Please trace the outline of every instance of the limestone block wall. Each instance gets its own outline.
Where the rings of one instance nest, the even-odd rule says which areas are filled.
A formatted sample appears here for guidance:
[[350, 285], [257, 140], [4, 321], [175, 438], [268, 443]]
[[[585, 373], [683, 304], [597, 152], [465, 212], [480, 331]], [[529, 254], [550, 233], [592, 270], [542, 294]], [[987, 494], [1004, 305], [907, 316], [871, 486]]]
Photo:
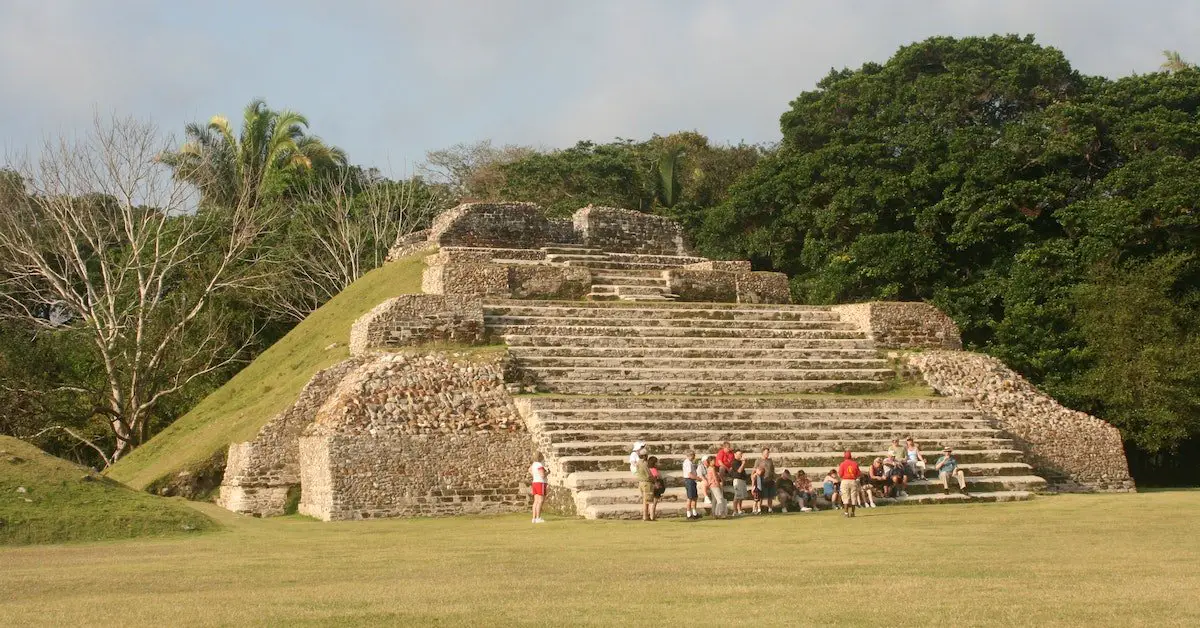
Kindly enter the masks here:
[[1076, 490], [1117, 492], [1134, 490], [1119, 430], [1098, 418], [1062, 406], [995, 358], [971, 352], [936, 350], [907, 355], [906, 359], [939, 394], [969, 398], [1002, 429], [1012, 436], [1026, 458], [1051, 485], [1059, 490]]
[[431, 227], [430, 240], [442, 246], [536, 248], [555, 243], [573, 243], [578, 241], [570, 220], [554, 220], [546, 218], [542, 209], [534, 203], [501, 203], [468, 203], [460, 205], [439, 215]]
[[228, 451], [224, 475], [217, 501], [219, 505], [236, 512], [258, 516], [272, 516], [284, 514], [288, 490], [300, 484], [298, 441], [301, 433], [314, 419], [320, 407], [345, 375], [364, 363], [362, 358], [352, 358], [316, 373], [305, 386], [294, 403], [267, 423], [252, 441], [232, 444]]
[[359, 355], [373, 349], [408, 346], [432, 342], [449, 342], [461, 344], [481, 344], [484, 338], [483, 310], [480, 300], [469, 296], [430, 294], [400, 295], [388, 300], [356, 320], [351, 329], [349, 349], [352, 355]]
[[457, 359], [445, 354], [413, 355], [389, 354], [377, 356], [350, 373], [332, 393], [300, 440], [301, 513], [327, 520], [501, 512], [523, 510], [528, 504], [528, 469], [535, 446], [504, 385], [502, 357], [480, 363]]
[[386, 261], [392, 261], [415, 254], [431, 247], [432, 245], [429, 241], [431, 230], [427, 229], [407, 234], [400, 235], [389, 249], [386, 259]]
[[[671, 269], [664, 271], [669, 291], [683, 301], [757, 303], [790, 303], [790, 291], [786, 274], [770, 272], [737, 272], [703, 268], [705, 262], [678, 269]], [[716, 266], [711, 268], [735, 268], [738, 266]], [[716, 262], [710, 262], [706, 264], [725, 264]]]
[[579, 241], [587, 246], [614, 252], [666, 255], [691, 255], [691, 249], [685, 238], [682, 227], [670, 219], [631, 210], [607, 207], [589, 206], [575, 212], [572, 219], [574, 230]]
[[921, 302], [869, 302], [834, 306], [833, 310], [839, 313], [843, 321], [854, 323], [872, 339], [879, 348], [890, 349], [928, 348], [961, 349], [962, 345], [959, 331], [953, 320], [932, 305]]
[[440, 294], [479, 298], [494, 297], [529, 299], [539, 298], [573, 300], [582, 298], [590, 291], [592, 279], [590, 271], [582, 267], [537, 265], [530, 264], [514, 265], [474, 262], [460, 262], [444, 263], [444, 259], [436, 259], [425, 269], [422, 280], [422, 290], [428, 294]]
[[515, 265], [507, 267], [508, 297], [520, 299], [547, 299], [570, 300], [581, 299], [591, 291], [592, 274], [587, 268], [563, 266]]

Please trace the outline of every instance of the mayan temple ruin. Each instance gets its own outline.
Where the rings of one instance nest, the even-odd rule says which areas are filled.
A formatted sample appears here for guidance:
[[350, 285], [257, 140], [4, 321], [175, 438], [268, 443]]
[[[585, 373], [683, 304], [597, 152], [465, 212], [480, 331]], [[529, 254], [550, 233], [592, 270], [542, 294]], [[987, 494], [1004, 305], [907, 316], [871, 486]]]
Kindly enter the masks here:
[[[1059, 405], [995, 359], [962, 350], [957, 327], [945, 314], [925, 303], [878, 302], [828, 306], [791, 304], [786, 275], [752, 270], [749, 262], [707, 260], [691, 250], [680, 226], [665, 218], [622, 209], [586, 206], [568, 219], [548, 219], [538, 206], [521, 203], [469, 203], [441, 214], [429, 230], [398, 241], [391, 257], [427, 254], [421, 293], [389, 299], [358, 320], [351, 331], [351, 359], [316, 374], [290, 409], [273, 418], [252, 441], [231, 445], [218, 503], [233, 511], [263, 516], [282, 514], [289, 496], [299, 490], [299, 512], [326, 520], [514, 511], [528, 507], [528, 461], [535, 450], [545, 454], [556, 511], [591, 518], [640, 517], [639, 494], [626, 462], [631, 442], [644, 440], [666, 471], [668, 486], [659, 513], [683, 514], [680, 463], [688, 450], [706, 454], [728, 439], [754, 459], [769, 446], [778, 466], [819, 478], [849, 449], [867, 465], [897, 437], [913, 436], [930, 456], [945, 445], [954, 446], [976, 501], [1023, 500], [1040, 491], [1125, 491], [1133, 488], [1119, 433], [1111, 424]], [[957, 492], [945, 495], [936, 480], [911, 483], [908, 496], [882, 502], [930, 503], [968, 499]], [[886, 395], [899, 381], [926, 383], [937, 395]]]

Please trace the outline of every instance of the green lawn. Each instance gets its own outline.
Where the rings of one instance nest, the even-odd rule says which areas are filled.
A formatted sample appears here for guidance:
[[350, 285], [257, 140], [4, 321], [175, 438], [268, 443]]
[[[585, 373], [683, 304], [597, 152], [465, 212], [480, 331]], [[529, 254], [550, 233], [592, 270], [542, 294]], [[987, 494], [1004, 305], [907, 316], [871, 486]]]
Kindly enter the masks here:
[[0, 624], [78, 625], [117, 622], [123, 625], [321, 624], [522, 625], [711, 625], [715, 623], [786, 625], [1195, 625], [1200, 619], [1200, 490], [1124, 495], [1041, 497], [1026, 503], [879, 508], [848, 521], [833, 513], [779, 515], [732, 521], [597, 522], [559, 519], [535, 527], [523, 516], [324, 523], [294, 517], [262, 520], [235, 516], [208, 505], [196, 505], [226, 525], [221, 531], [174, 539], [0, 549]]
[[397, 295], [420, 292], [421, 273], [424, 267], [424, 256], [415, 256], [387, 264], [365, 275], [312, 314], [219, 389], [204, 399], [193, 409], [108, 470], [108, 476], [140, 490], [158, 478], [180, 471], [225, 449], [230, 443], [251, 440], [267, 421], [294, 401], [303, 387], [316, 372], [347, 358], [350, 327], [357, 318], [385, 300]]
[[[215, 528], [215, 523], [180, 499], [159, 498], [124, 486], [67, 461], [53, 457], [26, 442], [0, 435], [0, 545], [11, 545], [187, 534]], [[5, 561], [0, 557], [0, 572], [4, 571]], [[0, 625], [7, 625], [1, 611]]]

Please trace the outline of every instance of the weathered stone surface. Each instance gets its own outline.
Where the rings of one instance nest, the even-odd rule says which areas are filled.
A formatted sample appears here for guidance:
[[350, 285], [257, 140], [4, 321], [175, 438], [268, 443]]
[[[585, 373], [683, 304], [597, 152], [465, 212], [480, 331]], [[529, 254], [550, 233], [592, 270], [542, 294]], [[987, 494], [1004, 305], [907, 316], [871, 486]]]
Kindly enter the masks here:
[[300, 484], [298, 441], [301, 433], [314, 419], [318, 410], [345, 375], [364, 363], [365, 358], [351, 358], [319, 372], [308, 382], [292, 405], [269, 421], [252, 441], [230, 445], [217, 503], [232, 511], [259, 516], [283, 515], [288, 490]]
[[409, 346], [433, 342], [449, 342], [461, 344], [478, 344], [483, 342], [484, 332], [482, 307], [479, 300], [470, 296], [425, 294], [403, 295], [389, 299], [355, 321], [350, 334], [350, 351], [352, 355], [359, 355], [374, 349]]
[[527, 507], [527, 471], [534, 445], [504, 385], [502, 357], [485, 363], [457, 361], [443, 354], [419, 355], [382, 355], [355, 370], [338, 385], [300, 440], [301, 501], [300, 512], [326, 520], [405, 516], [422, 516], [511, 511]]
[[435, 220], [430, 232], [430, 240], [442, 246], [536, 248], [555, 243], [576, 243], [577, 238], [569, 221], [547, 219], [541, 207], [531, 203], [466, 203], [440, 214]]
[[430, 250], [434, 247], [433, 243], [429, 242], [431, 231], [427, 229], [396, 237], [396, 241], [390, 248], [385, 261], [394, 261], [398, 259], [412, 255], [425, 250]]
[[843, 321], [853, 323], [862, 331], [866, 332], [879, 348], [888, 349], [929, 348], [961, 349], [962, 345], [958, 328], [951, 319], [931, 304], [920, 302], [870, 302], [833, 306], [833, 310], [840, 314]]
[[461, 263], [443, 264], [427, 262], [422, 278], [422, 293], [429, 294], [461, 295], [472, 297], [497, 296], [508, 296], [508, 271], [506, 266], [500, 264], [482, 263]]
[[667, 290], [681, 301], [702, 302], [737, 302], [737, 275], [732, 272], [690, 268], [664, 270], [667, 280]]
[[613, 252], [667, 255], [692, 255], [681, 226], [667, 218], [630, 210], [607, 207], [589, 206], [576, 211], [573, 217], [573, 224], [578, 240], [587, 246]]
[[999, 423], [999, 427], [1014, 437], [1015, 444], [1028, 455], [1028, 460], [1052, 485], [1061, 490], [1134, 491], [1119, 430], [1096, 417], [1066, 408], [1038, 390], [1025, 379], [991, 356], [961, 351], [927, 351], [906, 356], [906, 360], [919, 371], [932, 388], [943, 395], [964, 397], [973, 400], [978, 407]]
[[764, 303], [768, 304], [773, 303], [779, 304], [790, 303], [790, 289], [787, 276], [783, 273], [758, 271], [737, 273], [737, 302], [751, 304]]
[[699, 270], [737, 272], [751, 272], [751, 265], [749, 261], [734, 261], [706, 260], [706, 261], [689, 264], [682, 268], [692, 270]]
[[590, 292], [592, 283], [592, 274], [587, 268], [563, 266], [523, 265], [508, 266], [508, 293], [511, 298], [524, 299], [536, 299], [540, 298], [566, 300], [581, 299]]

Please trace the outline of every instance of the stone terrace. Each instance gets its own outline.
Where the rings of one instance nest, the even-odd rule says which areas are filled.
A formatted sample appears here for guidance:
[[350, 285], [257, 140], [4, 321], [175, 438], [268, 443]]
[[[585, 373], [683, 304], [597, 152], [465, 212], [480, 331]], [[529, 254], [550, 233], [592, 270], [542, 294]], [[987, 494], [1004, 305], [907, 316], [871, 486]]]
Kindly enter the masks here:
[[[589, 518], [640, 517], [637, 486], [626, 465], [631, 442], [645, 440], [651, 454], [660, 458], [670, 486], [659, 509], [664, 515], [681, 514], [684, 501], [679, 467], [686, 452], [712, 453], [727, 439], [754, 461], [767, 446], [781, 468], [806, 471], [817, 483], [848, 448], [864, 463], [884, 452], [892, 438], [914, 436], [931, 457], [946, 444], [956, 448], [975, 499], [989, 501], [1024, 499], [1046, 484], [1022, 460], [1022, 453], [966, 402], [943, 398], [876, 398], [850, 395], [806, 396], [797, 393], [883, 389], [895, 375], [865, 333], [829, 308], [812, 306], [666, 303], [628, 304], [496, 301], [484, 305], [487, 332], [506, 341], [526, 387], [555, 395], [519, 397], [518, 404], [549, 464], [555, 484], [571, 492], [575, 511]], [[939, 483], [923, 480], [912, 483], [908, 497], [888, 500], [915, 503], [964, 500], [957, 492], [943, 496]]]

